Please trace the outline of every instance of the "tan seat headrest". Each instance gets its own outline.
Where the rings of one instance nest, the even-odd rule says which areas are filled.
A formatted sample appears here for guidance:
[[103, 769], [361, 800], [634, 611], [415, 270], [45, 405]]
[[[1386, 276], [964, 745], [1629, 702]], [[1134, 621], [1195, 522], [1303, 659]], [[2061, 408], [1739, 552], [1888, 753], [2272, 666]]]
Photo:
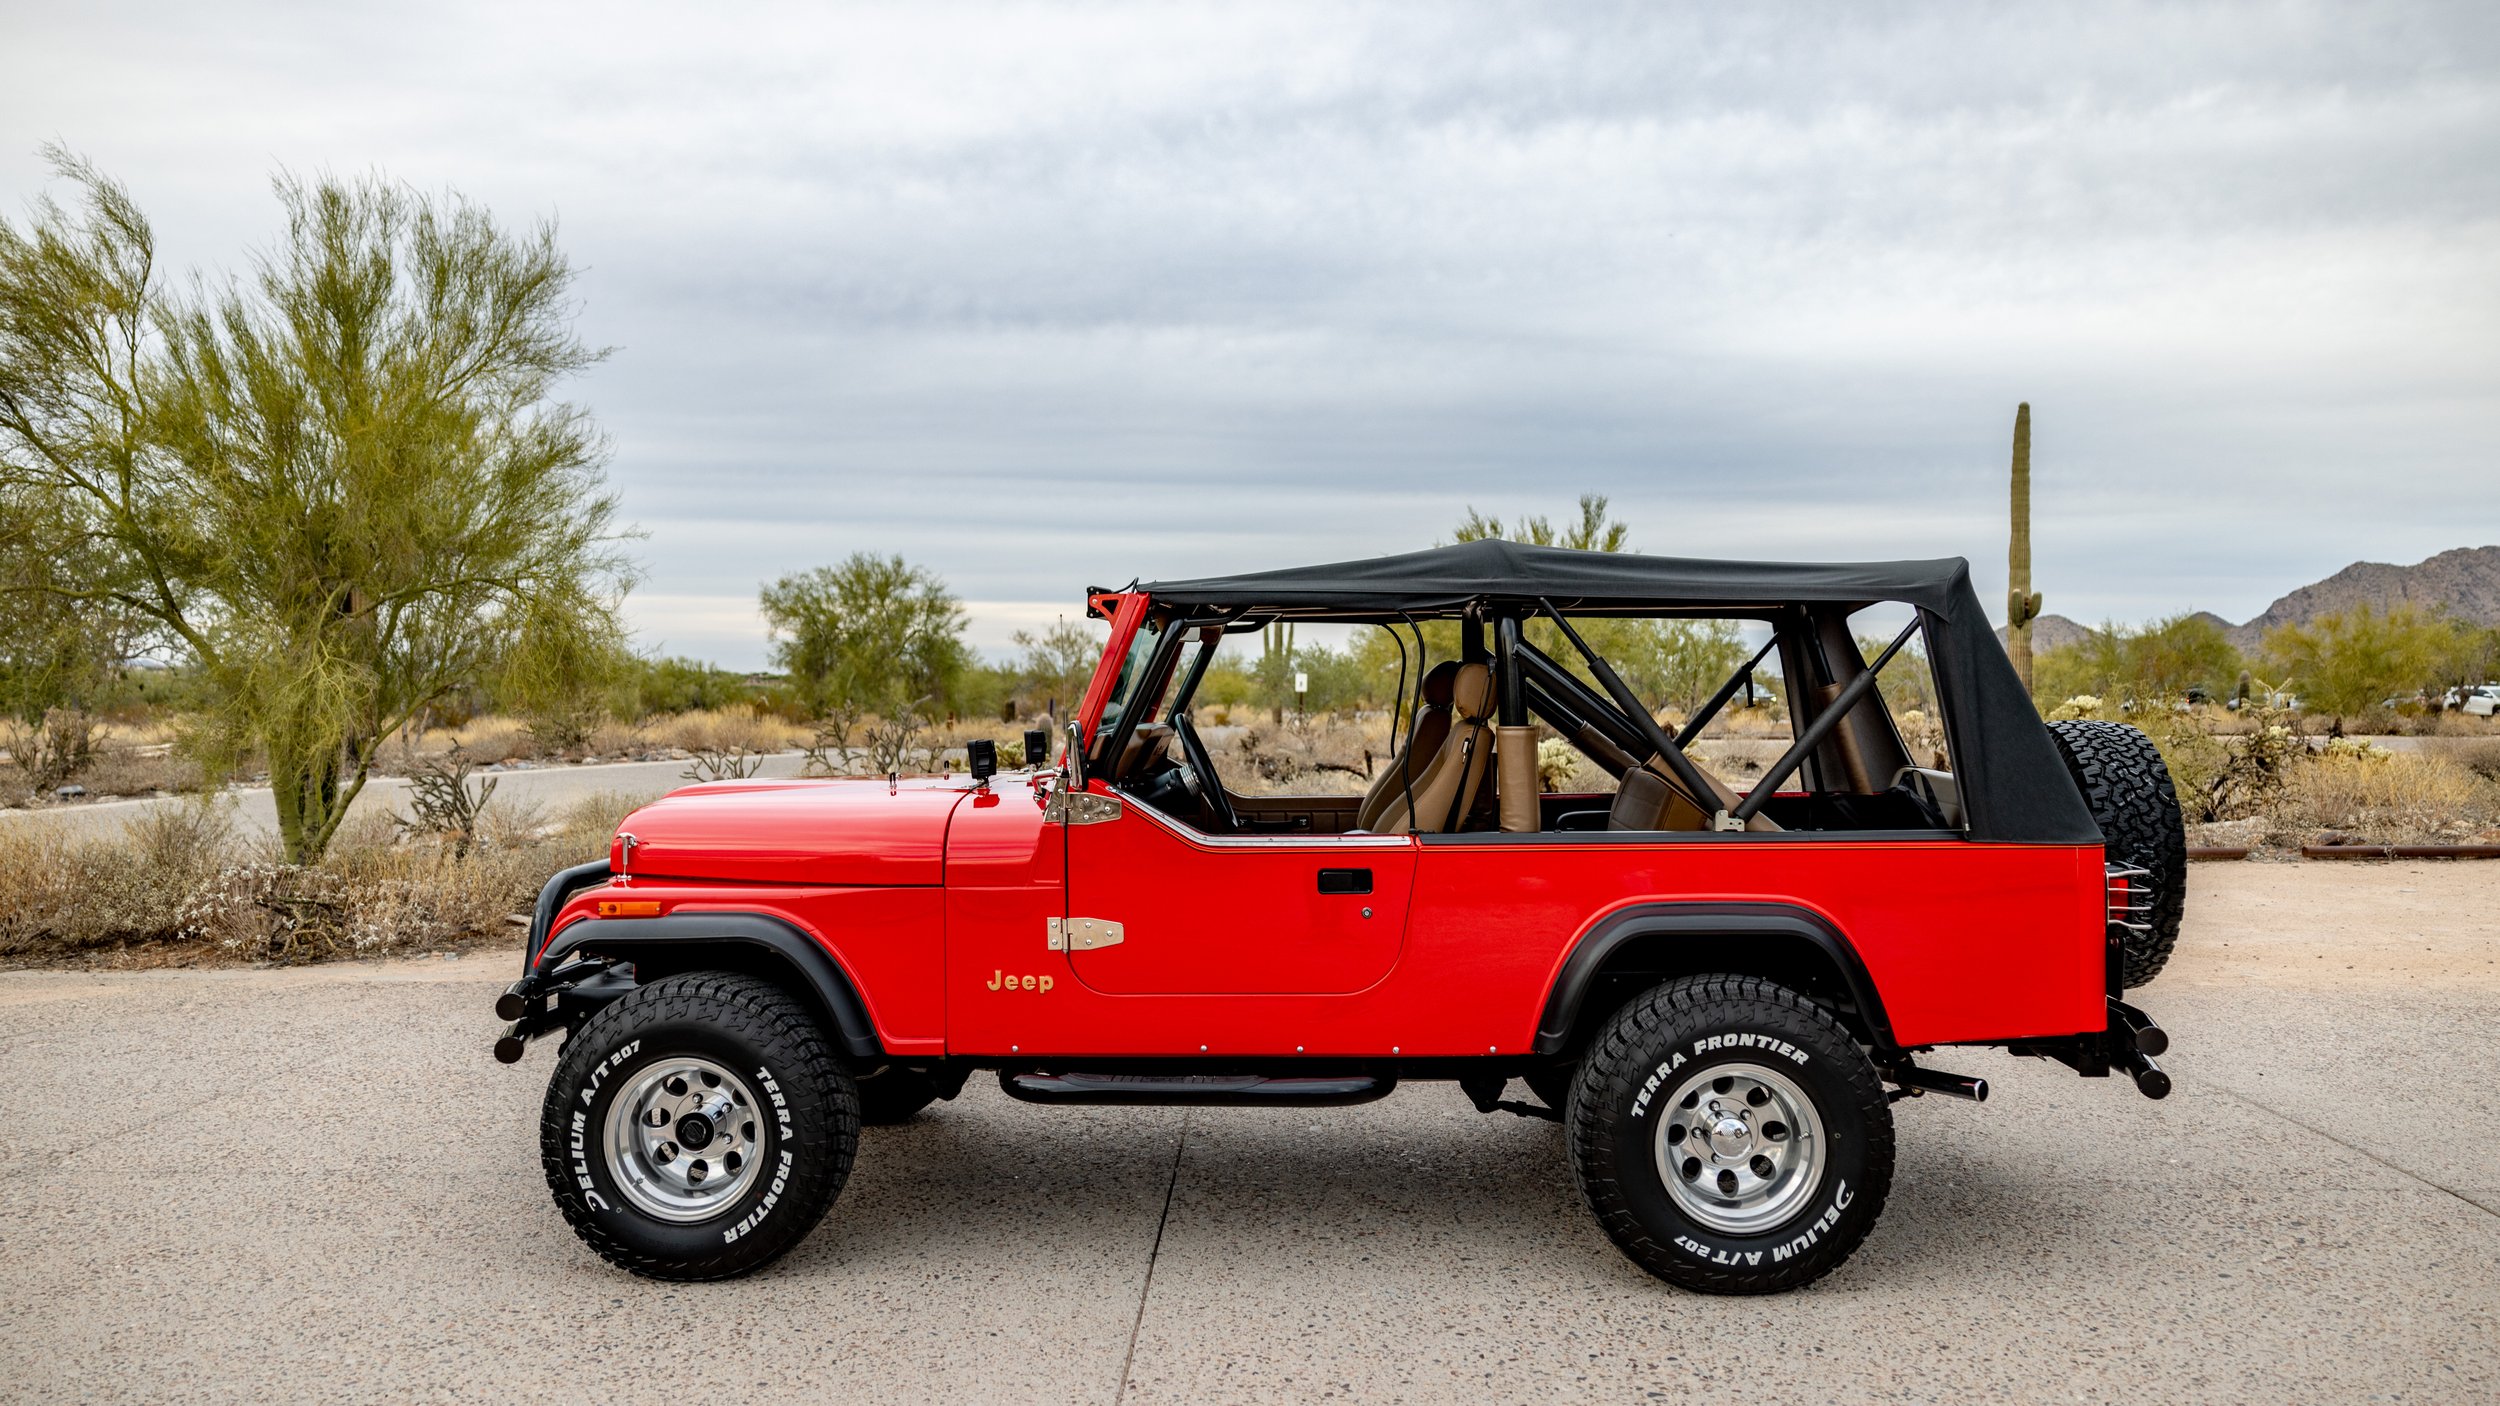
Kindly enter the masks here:
[[1450, 705], [1460, 668], [1459, 660], [1447, 660], [1435, 665], [1424, 677], [1420, 685], [1424, 707], [1444, 707]]

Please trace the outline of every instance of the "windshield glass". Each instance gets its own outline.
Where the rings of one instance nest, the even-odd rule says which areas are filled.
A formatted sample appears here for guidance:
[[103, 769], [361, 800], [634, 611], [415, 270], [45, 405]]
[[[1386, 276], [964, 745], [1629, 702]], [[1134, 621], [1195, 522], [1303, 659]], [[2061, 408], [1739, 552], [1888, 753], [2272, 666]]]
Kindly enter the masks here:
[[1149, 663], [1161, 640], [1161, 624], [1150, 619], [1140, 625], [1123, 660], [1110, 697], [1105, 705], [1096, 735], [1097, 740], [1117, 728], [1126, 711], [1133, 702]]

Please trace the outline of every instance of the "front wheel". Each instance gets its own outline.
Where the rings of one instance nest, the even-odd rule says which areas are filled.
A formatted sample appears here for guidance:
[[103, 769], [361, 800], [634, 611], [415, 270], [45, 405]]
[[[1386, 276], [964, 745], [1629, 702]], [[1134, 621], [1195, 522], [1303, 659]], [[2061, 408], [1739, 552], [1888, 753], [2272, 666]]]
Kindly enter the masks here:
[[1855, 1040], [1824, 1011], [1788, 988], [1754, 978], [1698, 975], [1661, 984], [1620, 1011], [1590, 1049], [1569, 1102], [1567, 1132], [1575, 1181], [1601, 1225], [1627, 1256], [1655, 1275], [1689, 1289], [1726, 1294], [1775, 1292], [1805, 1285], [1839, 1267], [1871, 1231], [1887, 1196], [1895, 1152], [1890, 1108], [1877, 1072]]
[[641, 987], [597, 1011], [565, 1044], [548, 1089], [542, 1117], [542, 1161], [552, 1193], [567, 1222], [596, 1253], [632, 1273], [667, 1280], [711, 1280], [746, 1274], [789, 1250], [819, 1222], [847, 1180], [859, 1139], [859, 1095], [806, 1010], [777, 986], [752, 977], [721, 972], [674, 976]]

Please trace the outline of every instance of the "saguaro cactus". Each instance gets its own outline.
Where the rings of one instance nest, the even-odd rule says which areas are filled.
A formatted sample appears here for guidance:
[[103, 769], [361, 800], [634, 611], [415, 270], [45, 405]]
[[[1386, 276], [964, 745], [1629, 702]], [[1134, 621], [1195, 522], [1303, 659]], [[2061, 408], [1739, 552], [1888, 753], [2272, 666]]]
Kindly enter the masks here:
[[2031, 590], [2030, 506], [2031, 491], [2030, 462], [2031, 425], [2028, 402], [2018, 404], [2012, 451], [2007, 652], [2026, 691], [2031, 688], [2033, 675], [2031, 625], [2041, 612], [2041, 595]]

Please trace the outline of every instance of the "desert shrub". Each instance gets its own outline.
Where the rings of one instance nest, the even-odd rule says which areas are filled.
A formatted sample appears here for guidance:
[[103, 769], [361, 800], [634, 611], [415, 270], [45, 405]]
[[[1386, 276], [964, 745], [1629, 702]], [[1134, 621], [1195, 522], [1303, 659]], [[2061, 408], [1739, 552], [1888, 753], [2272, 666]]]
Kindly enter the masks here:
[[227, 805], [207, 802], [152, 808], [115, 835], [79, 836], [55, 826], [31, 824], [0, 830], [0, 955], [61, 955], [118, 944], [198, 944], [231, 959], [293, 961], [382, 953], [507, 932], [506, 916], [526, 909], [552, 871], [602, 856], [621, 818], [648, 797], [600, 792], [576, 802], [550, 821], [528, 807], [500, 806], [486, 812], [467, 851], [434, 837], [408, 837], [388, 814], [375, 810], [351, 814], [320, 865], [270, 863], [239, 835]]
[[0, 832], [0, 953], [17, 954], [57, 948], [86, 948], [118, 942], [159, 940], [179, 933], [186, 904], [232, 856], [235, 848], [230, 817], [224, 808], [199, 802], [153, 810], [130, 822], [118, 835], [79, 835], [57, 826], [25, 822]]
[[2436, 756], [2358, 747], [2319, 752], [2293, 771], [2280, 819], [2299, 833], [2316, 830], [2348, 832], [2379, 842], [2444, 843], [2500, 825], [2500, 785], [2468, 768]]
[[2462, 738], [2442, 737], [2424, 744], [2423, 753], [2472, 772], [2488, 781], [2500, 783], [2500, 737]]
[[410, 814], [398, 823], [410, 834], [445, 839], [464, 855], [477, 839], [481, 818], [499, 782], [494, 777], [471, 779], [476, 765], [456, 742], [447, 752], [415, 763], [408, 773]]
[[59, 707], [48, 710], [35, 722], [19, 718], [0, 719], [0, 744], [23, 779], [26, 790], [38, 795], [47, 794], [85, 772], [97, 757], [105, 726], [99, 715], [82, 709]]
[[1360, 794], [1391, 754], [1385, 715], [1356, 717], [1318, 716], [1304, 721], [1279, 724], [1263, 722], [1245, 726], [1221, 743], [1208, 739], [1213, 762], [1229, 789], [1241, 794]]

